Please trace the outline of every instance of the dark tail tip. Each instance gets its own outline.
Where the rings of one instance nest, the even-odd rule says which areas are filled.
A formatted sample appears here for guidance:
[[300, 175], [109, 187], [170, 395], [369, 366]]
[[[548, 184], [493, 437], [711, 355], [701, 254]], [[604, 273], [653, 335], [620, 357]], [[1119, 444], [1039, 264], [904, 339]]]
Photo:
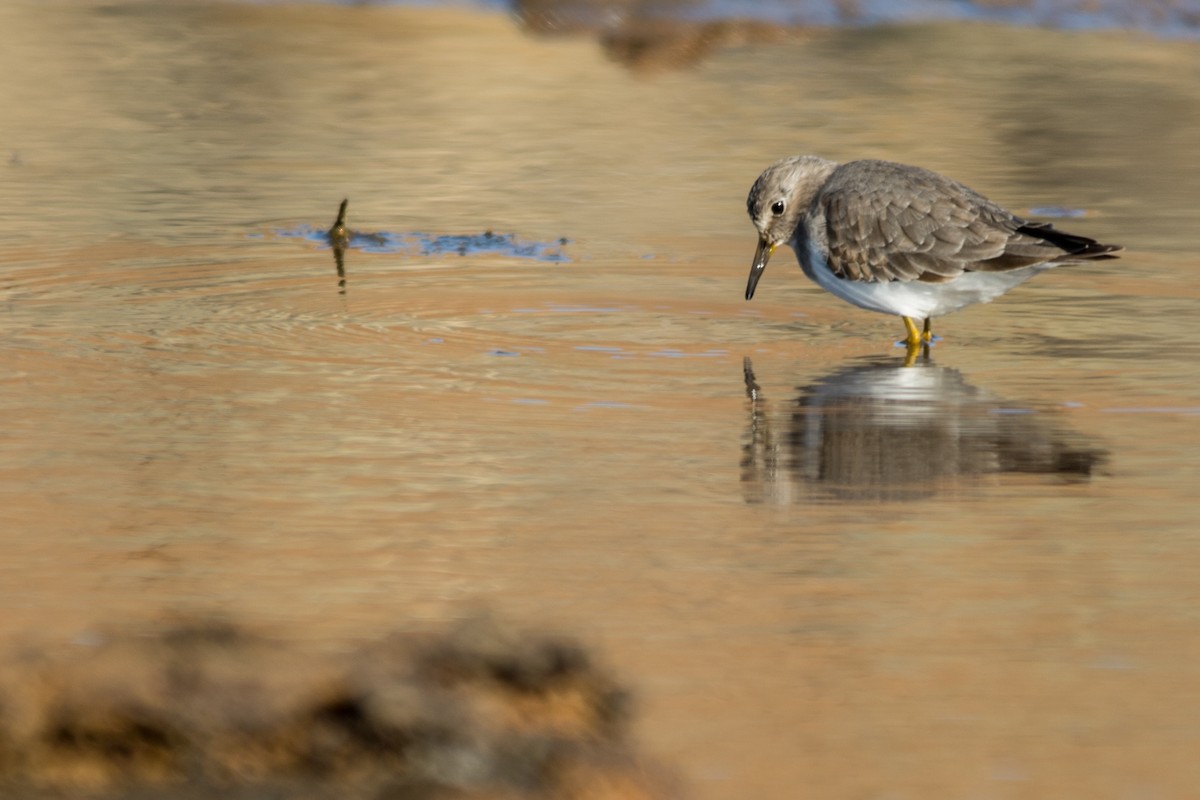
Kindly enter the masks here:
[[1018, 228], [1018, 232], [1041, 239], [1063, 250], [1072, 258], [1082, 260], [1101, 260], [1118, 258], [1113, 254], [1124, 250], [1123, 246], [1115, 244], [1103, 244], [1090, 238], [1064, 232], [1056, 229], [1048, 223], [1027, 223]]

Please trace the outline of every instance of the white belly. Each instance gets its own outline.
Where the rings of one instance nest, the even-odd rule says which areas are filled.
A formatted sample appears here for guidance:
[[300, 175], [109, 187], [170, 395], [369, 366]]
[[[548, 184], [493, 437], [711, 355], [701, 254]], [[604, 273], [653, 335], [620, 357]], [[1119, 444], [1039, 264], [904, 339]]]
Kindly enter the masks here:
[[804, 274], [825, 290], [854, 305], [867, 310], [919, 319], [944, 315], [973, 304], [988, 302], [1047, 268], [1057, 265], [1052, 263], [1001, 272], [967, 272], [945, 283], [926, 283], [918, 281], [859, 281], [840, 278], [831, 271], [824, 256], [810, 241], [805, 256], [797, 248], [797, 257]]

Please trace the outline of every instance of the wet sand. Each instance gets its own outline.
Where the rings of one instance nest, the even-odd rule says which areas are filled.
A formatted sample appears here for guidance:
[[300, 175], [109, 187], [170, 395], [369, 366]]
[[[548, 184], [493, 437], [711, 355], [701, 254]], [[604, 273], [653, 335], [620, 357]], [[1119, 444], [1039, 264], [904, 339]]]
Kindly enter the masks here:
[[[1139, 35], [1066, 33], [970, 24], [811, 32], [795, 39], [715, 48], [685, 70], [631, 71], [593, 39], [533, 37], [502, 15], [423, 9], [11, 3], [1, 10], [5, 104], [0, 284], [5, 330], [0, 525], [0, 655], [53, 652], [85, 665], [112, 632], [153, 640], [173, 619], [219, 615], [317, 663], [344, 664], [396, 632], [438, 636], [484, 609], [517, 628], [568, 633], [633, 695], [623, 763], [663, 764], [689, 797], [1185, 797], [1200, 782], [1195, 488], [1200, 460], [1194, 212], [1200, 203], [1198, 48]], [[1052, 271], [996, 302], [946, 318], [930, 364], [902, 373], [897, 321], [851, 308], [815, 289], [781, 256], [749, 305], [741, 297], [755, 239], [743, 205], [750, 182], [775, 157], [804, 150], [835, 158], [884, 157], [938, 169], [1019, 210], [1048, 209], [1065, 228], [1129, 247], [1120, 262]], [[402, 237], [503, 235], [559, 246], [567, 260], [349, 247], [339, 280], [331, 248], [319, 239], [345, 196], [353, 229]]]

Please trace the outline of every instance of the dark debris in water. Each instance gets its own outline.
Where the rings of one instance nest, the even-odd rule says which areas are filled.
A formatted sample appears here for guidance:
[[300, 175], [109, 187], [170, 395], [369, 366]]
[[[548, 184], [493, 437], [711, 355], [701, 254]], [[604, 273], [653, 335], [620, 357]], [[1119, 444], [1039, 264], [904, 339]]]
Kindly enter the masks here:
[[[465, 257], [490, 255], [552, 263], [569, 263], [570, 259], [563, 250], [570, 240], [562, 238], [549, 242], [520, 240], [515, 234], [486, 231], [476, 234], [438, 234], [423, 232], [366, 232], [347, 230], [342, 247], [373, 253], [395, 253], [425, 257], [449, 255]], [[287, 238], [299, 238], [323, 244], [331, 244], [330, 233], [307, 225], [279, 231], [278, 235]]]
[[462, 257], [489, 255], [546, 262], [564, 263], [570, 260], [562, 250], [570, 241], [564, 237], [552, 242], [528, 242], [519, 240], [514, 234], [498, 234], [490, 230], [477, 234], [459, 235], [449, 234], [370, 232], [354, 230], [347, 223], [348, 199], [342, 199], [334, 223], [326, 230], [319, 230], [309, 225], [277, 231], [278, 235], [285, 238], [299, 238], [329, 246], [333, 253], [339, 294], [346, 295], [348, 291], [347, 251], [353, 249], [375, 253], [400, 253], [427, 257], [450, 255]]
[[561, 250], [569, 241], [564, 238], [553, 243], [533, 242], [521, 242], [512, 234], [497, 234], [490, 231], [475, 235], [437, 235], [422, 233], [405, 234], [402, 238], [405, 247], [418, 249], [422, 255], [456, 254], [462, 256], [481, 254], [491, 254], [545, 261], [567, 261]]

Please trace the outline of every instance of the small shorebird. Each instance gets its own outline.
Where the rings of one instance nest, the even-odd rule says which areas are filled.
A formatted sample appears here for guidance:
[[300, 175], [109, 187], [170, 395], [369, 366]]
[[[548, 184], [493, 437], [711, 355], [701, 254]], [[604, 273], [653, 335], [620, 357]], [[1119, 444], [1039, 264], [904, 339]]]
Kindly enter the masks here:
[[[876, 160], [860, 160], [840, 164], [813, 156], [792, 156], [773, 163], [754, 182], [747, 200], [748, 212], [760, 235], [745, 294], [750, 299], [771, 255], [780, 244], [792, 245], [804, 274], [828, 292], [863, 309], [902, 316], [907, 333], [905, 342], [910, 350], [933, 339], [929, 320], [975, 303], [988, 302], [1045, 269], [1067, 263], [1115, 258], [1122, 247], [1059, 231], [1047, 223], [1025, 221], [962, 184], [923, 168]], [[923, 320], [923, 330], [918, 330], [914, 320]]]

